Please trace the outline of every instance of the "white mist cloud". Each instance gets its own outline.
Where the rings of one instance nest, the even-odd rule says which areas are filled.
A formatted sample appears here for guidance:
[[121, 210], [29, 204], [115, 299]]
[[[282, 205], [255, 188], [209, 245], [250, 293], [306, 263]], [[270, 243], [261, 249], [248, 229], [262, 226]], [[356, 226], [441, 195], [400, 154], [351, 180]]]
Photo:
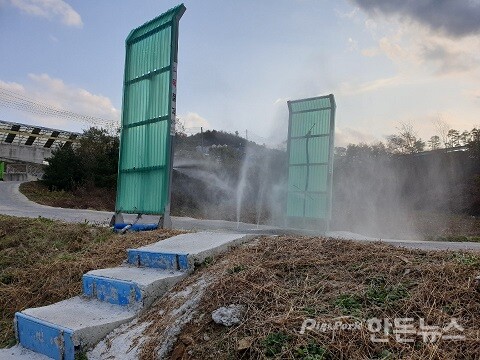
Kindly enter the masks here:
[[10, 0], [11, 5], [19, 9], [23, 12], [30, 15], [50, 19], [59, 18], [62, 23], [68, 26], [78, 27], [82, 27], [83, 23], [80, 14], [73, 9], [69, 4], [62, 0]]
[[[73, 85], [66, 84], [63, 80], [49, 76], [48, 74], [28, 74], [28, 81], [24, 84], [0, 81], [0, 87], [4, 89], [12, 91], [26, 98], [50, 107], [83, 115], [109, 120], [113, 120], [119, 123], [120, 117], [120, 110], [115, 108], [111, 100], [107, 97], [102, 95], [94, 94], [87, 90]], [[21, 111], [16, 111], [16, 118], [27, 118], [36, 124], [48, 127], [59, 127], [66, 130], [84, 128], [86, 124], [75, 123], [71, 120], [64, 118], [56, 118], [37, 115]], [[10, 120], [7, 117], [3, 120]], [[10, 110], [9, 114], [13, 114]], [[0, 110], [5, 110], [0, 107]]]

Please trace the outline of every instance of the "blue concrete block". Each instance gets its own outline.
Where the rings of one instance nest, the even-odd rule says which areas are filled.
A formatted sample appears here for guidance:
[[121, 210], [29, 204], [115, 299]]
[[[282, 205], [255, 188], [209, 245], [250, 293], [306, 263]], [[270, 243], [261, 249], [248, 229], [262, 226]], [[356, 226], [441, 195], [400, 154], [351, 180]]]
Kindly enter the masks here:
[[134, 249], [130, 249], [127, 251], [128, 263], [133, 265], [140, 266], [163, 269], [166, 270], [188, 270], [189, 267], [188, 262], [188, 254], [161, 253], [145, 251]]
[[35, 352], [43, 354], [56, 360], [74, 360], [75, 356], [75, 348], [72, 339], [73, 330], [48, 323], [39, 319], [17, 312], [15, 315], [18, 339], [22, 346]]
[[142, 297], [141, 289], [133, 282], [85, 274], [82, 278], [83, 288], [83, 293], [87, 296], [96, 298], [101, 301], [124, 306], [130, 305], [135, 303], [141, 301]]

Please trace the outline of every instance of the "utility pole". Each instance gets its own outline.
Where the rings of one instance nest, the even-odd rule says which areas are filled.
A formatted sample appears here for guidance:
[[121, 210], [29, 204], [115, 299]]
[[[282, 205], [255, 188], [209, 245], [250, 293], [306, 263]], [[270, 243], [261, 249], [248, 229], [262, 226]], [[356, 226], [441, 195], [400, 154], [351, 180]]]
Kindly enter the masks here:
[[201, 127], [201, 151], [203, 155], [204, 153], [204, 146], [203, 131], [203, 127]]
[[248, 129], [245, 130], [246, 136], [247, 137], [245, 137], [248, 142]]

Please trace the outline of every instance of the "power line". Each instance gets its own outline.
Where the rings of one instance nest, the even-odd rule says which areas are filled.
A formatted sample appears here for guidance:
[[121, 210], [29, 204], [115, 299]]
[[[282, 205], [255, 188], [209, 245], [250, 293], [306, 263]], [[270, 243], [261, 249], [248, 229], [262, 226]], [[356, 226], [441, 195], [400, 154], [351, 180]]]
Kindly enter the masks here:
[[86, 123], [108, 127], [113, 127], [117, 126], [117, 122], [114, 120], [76, 113], [68, 110], [59, 109], [38, 101], [29, 98], [7, 89], [0, 87], [0, 106], [17, 110], [31, 113], [36, 115], [45, 116], [84, 122]]

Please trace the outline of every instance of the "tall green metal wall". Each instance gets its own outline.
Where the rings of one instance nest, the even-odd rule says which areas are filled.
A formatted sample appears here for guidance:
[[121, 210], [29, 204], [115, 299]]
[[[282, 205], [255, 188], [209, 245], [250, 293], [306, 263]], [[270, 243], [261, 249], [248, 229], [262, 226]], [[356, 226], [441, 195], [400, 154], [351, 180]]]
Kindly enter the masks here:
[[288, 176], [286, 212], [287, 226], [317, 230], [326, 231], [331, 217], [332, 195], [333, 155], [335, 120], [335, 101], [333, 95], [324, 96], [288, 102], [289, 112], [289, 125], [287, 146], [288, 158]]
[[173, 140], [176, 111], [176, 87], [178, 32], [179, 21], [186, 9], [183, 4], [172, 9], [132, 31], [126, 39], [126, 52], [119, 167], [116, 206], [116, 213], [153, 214], [163, 215], [168, 211], [170, 196], [171, 171], [173, 159]]

